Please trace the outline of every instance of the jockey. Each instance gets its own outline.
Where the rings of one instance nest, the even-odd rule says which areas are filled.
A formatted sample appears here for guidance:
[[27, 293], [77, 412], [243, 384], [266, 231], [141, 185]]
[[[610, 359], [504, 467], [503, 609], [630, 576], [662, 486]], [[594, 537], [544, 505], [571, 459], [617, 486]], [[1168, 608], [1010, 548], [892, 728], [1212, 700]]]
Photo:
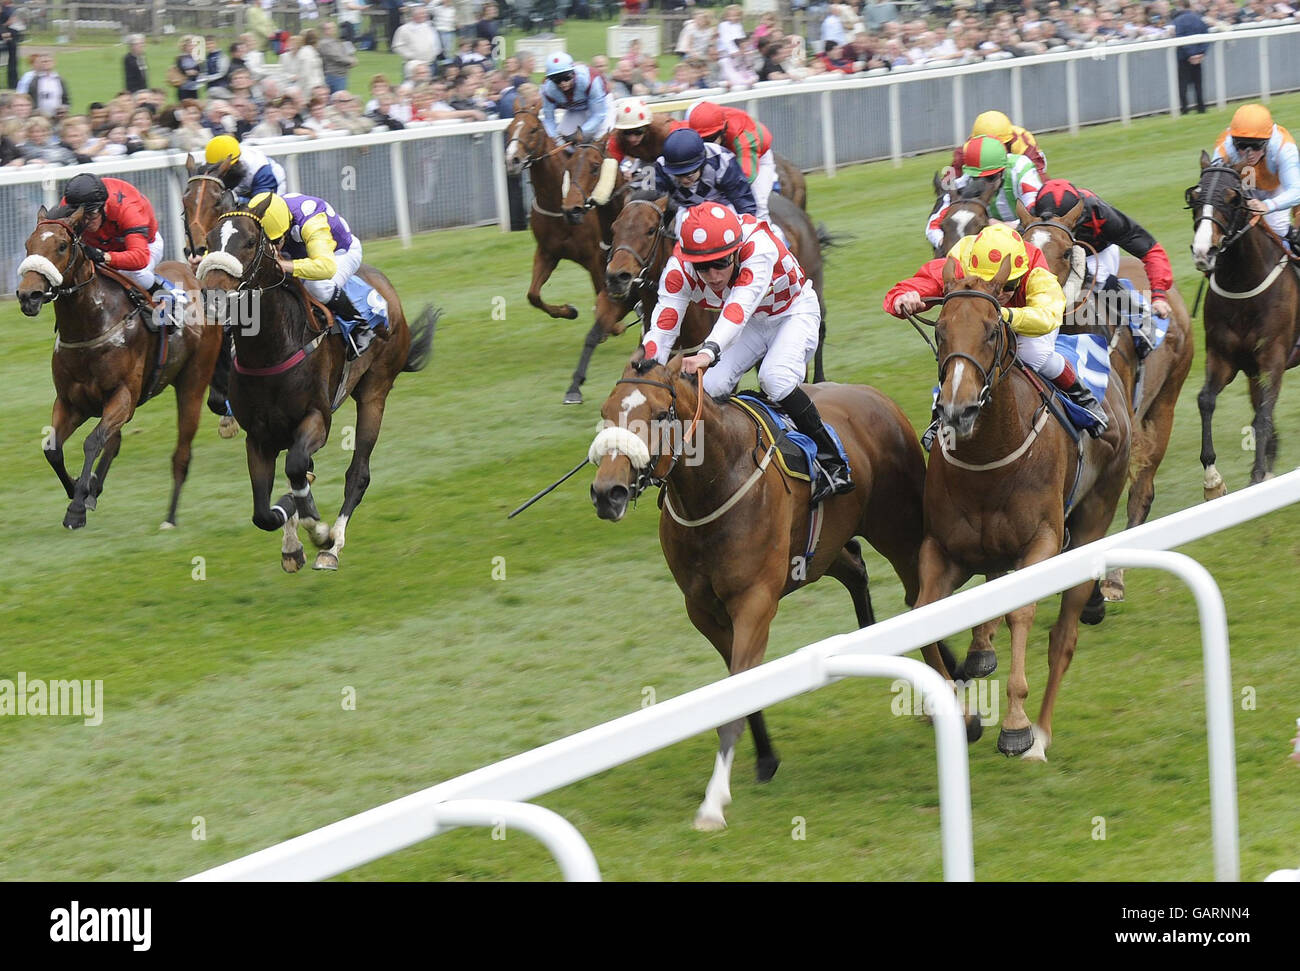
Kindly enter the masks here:
[[[990, 208], [990, 218], [1009, 224], [1013, 228], [1017, 227], [1016, 205], [1017, 201], [1031, 211], [1042, 181], [1032, 162], [1023, 155], [1008, 154], [1003, 144], [990, 136], [978, 136], [967, 141], [962, 150], [962, 175], [955, 180], [954, 189], [964, 188], [974, 178], [995, 178], [999, 183]], [[943, 196], [927, 223], [926, 236], [932, 247], [940, 246], [943, 240], [942, 223], [948, 207], [954, 200], [952, 192]]]
[[670, 206], [677, 207], [674, 228], [679, 234], [688, 209], [705, 202], [721, 202], [732, 208], [738, 215], [757, 213], [757, 204], [752, 190], [735, 158], [729, 151], [715, 144], [706, 144], [694, 130], [682, 129], [671, 133], [665, 141], [663, 155], [656, 161], [656, 190], [669, 195]]
[[81, 173], [68, 180], [61, 205], [70, 209], [83, 208], [86, 214], [81, 236], [86, 254], [92, 262], [111, 268], [152, 294], [167, 285], [173, 297], [181, 293], [155, 274], [155, 268], [163, 258], [164, 242], [151, 204], [132, 184], [113, 178], [104, 179], [89, 173]]
[[700, 101], [688, 108], [685, 121], [706, 141], [722, 145], [735, 155], [745, 177], [751, 184], [756, 201], [758, 218], [768, 220], [768, 199], [777, 180], [777, 173], [771, 135], [768, 129], [741, 109], [721, 106], [709, 101]]
[[1300, 157], [1295, 140], [1285, 128], [1275, 124], [1268, 108], [1261, 104], [1251, 103], [1237, 109], [1228, 128], [1220, 137], [1214, 151], [1214, 158], [1223, 160], [1233, 166], [1245, 165], [1254, 168], [1254, 190], [1247, 206], [1252, 212], [1261, 213], [1269, 228], [1290, 245], [1292, 252], [1300, 252], [1300, 237], [1291, 225], [1291, 209], [1300, 203]]
[[[1141, 225], [1088, 190], [1077, 188], [1066, 180], [1052, 180], [1044, 184], [1037, 197], [1031, 213], [1038, 218], [1047, 219], [1064, 215], [1082, 201], [1083, 208], [1073, 227], [1074, 239], [1093, 248], [1095, 254], [1086, 259], [1097, 290], [1116, 290], [1119, 286], [1118, 273], [1122, 250], [1142, 261], [1150, 285], [1151, 299], [1149, 311], [1162, 318], [1168, 318], [1172, 311], [1166, 295], [1173, 284], [1172, 268], [1166, 251]], [[1147, 307], [1142, 300], [1143, 330], [1149, 346], [1151, 339]]]
[[958, 261], [963, 275], [992, 281], [1006, 260], [1011, 260], [1011, 271], [999, 299], [1008, 313], [1007, 320], [1016, 336], [1015, 353], [1020, 362], [1063, 391], [1070, 400], [1092, 414], [1099, 424], [1088, 431], [1097, 438], [1108, 423], [1105, 411], [1092, 392], [1054, 346], [1065, 308], [1065, 295], [1041, 252], [1008, 226], [994, 224], [974, 236], [963, 237], [946, 256], [926, 262], [914, 277], [897, 283], [884, 298], [885, 311], [900, 318], [923, 309], [925, 300], [944, 296], [943, 271], [948, 258]]
[[286, 190], [285, 172], [280, 164], [264, 155], [258, 148], [250, 145], [244, 146], [231, 135], [218, 135], [208, 142], [205, 151], [205, 161], [213, 166], [229, 158], [234, 159], [224, 178], [225, 187], [233, 192], [238, 202], [246, 203], [254, 196], [263, 193], [277, 193], [283, 195]]
[[731, 393], [741, 377], [757, 364], [760, 389], [771, 400], [781, 405], [800, 429], [817, 444], [818, 460], [831, 482], [813, 495], [812, 502], [853, 490], [851, 477], [815, 406], [801, 386], [818, 341], [821, 318], [817, 296], [799, 264], [766, 223], [749, 214], [741, 215], [718, 203], [705, 203], [688, 209], [679, 239], [660, 279], [657, 306], [643, 342], [645, 358], [665, 363], [678, 337], [688, 307], [694, 303], [721, 313], [701, 349], [683, 360], [682, 373], [690, 375], [704, 369], [703, 392], [716, 396]]
[[614, 128], [606, 144], [606, 158], [602, 165], [601, 178], [591, 197], [599, 206], [605, 204], [612, 193], [620, 166], [634, 180], [640, 178], [638, 171], [646, 168], [652, 176], [657, 153], [646, 148], [648, 134], [653, 130], [662, 138], [673, 131], [687, 127], [685, 123], [663, 116], [656, 118], [651, 108], [639, 98], [624, 98], [615, 103]]
[[[547, 56], [545, 76], [541, 91], [543, 106], [542, 121], [547, 134], [553, 139], [579, 136], [582, 141], [596, 142], [610, 129], [612, 109], [603, 78], [592, 75], [587, 65], [575, 63], [572, 57], [566, 53], [560, 52]], [[564, 117], [557, 123], [555, 116], [557, 107], [564, 110]]]
[[[362, 262], [362, 245], [345, 220], [325, 200], [297, 193], [284, 195], [261, 193], [250, 201], [249, 208], [256, 208], [265, 200], [271, 200], [261, 219], [261, 225], [269, 240], [281, 248], [280, 266], [285, 273], [301, 280], [307, 292], [342, 320], [361, 321], [365, 319], [353, 304], [343, 287], [358, 271]], [[357, 327], [348, 337], [358, 357], [370, 343], [370, 332]], [[387, 337], [387, 332], [376, 336]]]
[[[1042, 182], [1048, 180], [1045, 155], [1039, 147], [1033, 134], [1019, 126], [1013, 125], [1007, 115], [1000, 111], [990, 110], [977, 115], [968, 138], [974, 138], [986, 135], [997, 139], [1005, 148], [1008, 154], [1023, 155], [1032, 161]], [[963, 164], [963, 149], [959, 148], [954, 151], [954, 170], [960, 169]]]

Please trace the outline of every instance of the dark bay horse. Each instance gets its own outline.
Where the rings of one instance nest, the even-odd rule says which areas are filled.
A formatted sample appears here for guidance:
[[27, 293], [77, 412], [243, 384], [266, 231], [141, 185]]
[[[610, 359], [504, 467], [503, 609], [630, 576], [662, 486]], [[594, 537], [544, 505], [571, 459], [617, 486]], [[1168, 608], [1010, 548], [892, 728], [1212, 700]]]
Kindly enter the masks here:
[[1193, 215], [1194, 237], [1192, 248], [1195, 266], [1209, 278], [1204, 309], [1206, 381], [1197, 398], [1202, 427], [1201, 463], [1204, 468], [1204, 495], [1207, 500], [1227, 493], [1212, 440], [1212, 422], [1217, 396], [1241, 371], [1247, 375], [1253, 414], [1254, 459], [1250, 479], [1251, 485], [1271, 477], [1278, 446], [1272, 417], [1290, 354], [1300, 338], [1300, 278], [1287, 266], [1293, 262], [1284, 245], [1258, 214], [1247, 210], [1248, 192], [1240, 172], [1202, 153], [1200, 182], [1187, 190], [1186, 199]]
[[[1071, 545], [1081, 545], [1104, 536], [1126, 481], [1129, 456], [1129, 413], [1121, 381], [1110, 381], [1105, 404], [1111, 423], [1100, 439], [1082, 435], [1083, 461], [1080, 466], [1076, 446], [1058, 422], [1047, 415], [1037, 387], [1015, 361], [1015, 336], [1003, 319], [998, 295], [1010, 272], [1008, 260], [992, 281], [959, 277], [956, 261], [949, 260], [944, 272], [945, 298], [936, 328], [939, 363], [940, 444], [932, 452], [925, 483], [925, 534], [920, 553], [920, 607], [948, 596], [979, 572], [991, 579], [1047, 559], [1061, 551], [1068, 526]], [[1050, 635], [1048, 684], [1037, 724], [1031, 725], [1024, 709], [1027, 695], [1026, 652], [1037, 605], [1029, 604], [1006, 615], [1013, 645], [1007, 711], [997, 745], [1002, 753], [1042, 760], [1051, 741], [1052, 712], [1059, 686], [1074, 652], [1081, 613], [1095, 586], [1091, 580], [1063, 592], [1060, 613]], [[977, 627], [975, 642], [963, 668], [969, 672], [982, 666], [974, 660], [988, 647], [994, 622]], [[926, 660], [943, 673], [939, 652], [927, 647]], [[968, 736], [975, 733], [968, 717]]]
[[[1169, 445], [1177, 401], [1193, 360], [1194, 344], [1188, 311], [1175, 286], [1166, 295], [1172, 309], [1164, 341], [1142, 361], [1140, 388], [1137, 346], [1132, 332], [1110, 301], [1095, 299], [1095, 293], [1088, 297], [1095, 312], [1088, 314], [1104, 328], [1110, 344], [1110, 361], [1113, 374], [1123, 383], [1133, 419], [1126, 529], [1146, 522], [1155, 493], [1155, 476]], [[1024, 239], [1042, 251], [1051, 269], [1064, 287], [1078, 256], [1083, 256], [1082, 247], [1076, 248], [1073, 232], [1083, 208], [1082, 202], [1058, 219], [1036, 220], [1022, 207], [1018, 210]], [[1141, 262], [1128, 256], [1121, 260], [1119, 275], [1131, 280], [1138, 289], [1149, 292], [1150, 284]], [[1107, 601], [1116, 602], [1124, 600], [1123, 569], [1115, 568], [1101, 581], [1100, 590]]]
[[[851, 594], [859, 627], [874, 623], [865, 565], [855, 536], [863, 536], [896, 570], [910, 605], [918, 593], [918, 551], [922, 534], [923, 455], [911, 425], [893, 401], [871, 387], [855, 385], [804, 386], [824, 418], [836, 428], [852, 463], [857, 489], [824, 502], [819, 536], [809, 557], [810, 516], [808, 483], [788, 478], [771, 459], [770, 443], [758, 434], [755, 423], [740, 407], [698, 394], [696, 378], [681, 375], [679, 357], [665, 367], [642, 359], [639, 349], [602, 408], [605, 427], [593, 442], [588, 457], [599, 466], [590, 493], [599, 517], [618, 522], [629, 505], [648, 485], [663, 485], [659, 534], [664, 556], [685, 599], [689, 619], [717, 650], [732, 675], [761, 664], [780, 598], [828, 574], [840, 581]], [[712, 831], [725, 826], [724, 808], [730, 801], [731, 768], [744, 719], [720, 726], [716, 765], [694, 827]], [[748, 717], [757, 748], [759, 781], [768, 781], [779, 766], [761, 711]], [[698, 406], [701, 410], [696, 436], [688, 444], [685, 430]]]
[[[187, 155], [186, 162], [187, 178], [182, 197], [182, 215], [186, 239], [184, 253], [192, 267], [196, 267], [207, 251], [206, 239], [220, 214], [234, 208], [236, 198], [226, 187], [224, 177], [233, 163], [229, 158], [214, 165], [200, 165]], [[224, 339], [214, 370], [207, 402], [209, 410], [220, 416], [218, 431], [221, 438], [233, 438], [238, 432], [238, 423], [227, 411], [230, 363], [230, 342]]]
[[[174, 326], [158, 372], [160, 335], [145, 326], [149, 310], [120, 283], [95, 269], [80, 240], [86, 219], [83, 209], [40, 208], [36, 228], [26, 242], [27, 256], [20, 265], [17, 294], [23, 314], [36, 317], [45, 302], [54, 301], [56, 339], [52, 362], [56, 398], [51, 419], [53, 434], [44, 444], [44, 453], [71, 501], [62, 524], [71, 530], [85, 526], [87, 509], [95, 509], [110, 467], [121, 446], [121, 430], [147, 398], [169, 385], [175, 388], [178, 413], [178, 439], [172, 458], [172, 494], [163, 528], [175, 527], [180, 490], [188, 474], [192, 442], [221, 341], [221, 327], [207, 325], [201, 306], [197, 305], [198, 284], [188, 266], [174, 262], [161, 262], [157, 271], [187, 291], [191, 299], [180, 326]], [[75, 482], [66, 471], [62, 447], [72, 433], [90, 417], [101, 419], [84, 441], [84, 466]]]
[[933, 183], [936, 195], [936, 208], [947, 193], [952, 199], [940, 225], [943, 238], [940, 244], [934, 247], [934, 258], [940, 258], [948, 254], [960, 239], [966, 236], [975, 235], [991, 223], [990, 209], [997, 186], [996, 181], [986, 178], [973, 178], [961, 189], [949, 188], [949, 184], [936, 175]]
[[[375, 268], [363, 264], [359, 273], [386, 299], [389, 309], [388, 338], [376, 337], [360, 358], [345, 365], [345, 344], [339, 335], [319, 330], [304, 288], [281, 270], [274, 248], [260, 226], [269, 199], [252, 209], [243, 208], [223, 214], [207, 238], [208, 252], [198, 267], [204, 291], [224, 291], [232, 306], [239, 306], [240, 322], [233, 327], [235, 348], [230, 393], [235, 416], [247, 433], [247, 459], [254, 500], [253, 523], [265, 531], [284, 529], [281, 566], [291, 574], [306, 564], [297, 526], [305, 526], [319, 551], [314, 569], [337, 570], [347, 525], [370, 483], [370, 462], [390, 390], [399, 372], [420, 370], [428, 361], [436, 316], [426, 308], [413, 336], [392, 283]], [[350, 394], [357, 406], [355, 450], [346, 474], [343, 505], [332, 528], [320, 520], [308, 479], [313, 454], [326, 444], [334, 410]], [[292, 491], [271, 504], [276, 458], [287, 449], [285, 469]]]

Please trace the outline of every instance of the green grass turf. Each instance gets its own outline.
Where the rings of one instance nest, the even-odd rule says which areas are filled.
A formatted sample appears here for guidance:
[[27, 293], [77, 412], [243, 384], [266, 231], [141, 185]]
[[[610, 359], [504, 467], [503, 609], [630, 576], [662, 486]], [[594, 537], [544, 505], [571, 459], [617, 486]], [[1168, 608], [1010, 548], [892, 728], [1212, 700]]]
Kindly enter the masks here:
[[[161, 534], [175, 426], [170, 394], [144, 408], [129, 425], [106, 491], [84, 532], [60, 528], [66, 501], [39, 451], [51, 404], [50, 311], [28, 320], [9, 301], [0, 307], [0, 467], [5, 471], [3, 555], [0, 559], [0, 677], [103, 679], [107, 713], [97, 729], [68, 718], [0, 718], [6, 796], [0, 820], [0, 879], [172, 879], [187, 875], [639, 708], [647, 686], [662, 700], [721, 678], [724, 666], [688, 621], [660, 553], [650, 500], [615, 526], [593, 516], [584, 473], [514, 521], [505, 514], [585, 454], [604, 398], [636, 341], [629, 334], [598, 349], [583, 407], [559, 405], [590, 317], [589, 286], [574, 266], [558, 271], [547, 292], [582, 308], [578, 322], [546, 320], [525, 303], [532, 237], [485, 228], [422, 236], [411, 247], [368, 241], [367, 258], [387, 270], [412, 313], [429, 300], [446, 309], [429, 370], [400, 378], [391, 397], [367, 498], [350, 525], [340, 573], [281, 574], [278, 536], [254, 529], [242, 442], [221, 441], [206, 413], [175, 531]], [[993, 730], [970, 751], [977, 877], [987, 880], [1202, 880], [1212, 876], [1203, 692], [1195, 602], [1177, 581], [1158, 572], [1130, 571], [1128, 600], [1082, 636], [1058, 706], [1048, 764], [1011, 763], [996, 753]], [[932, 729], [892, 715], [887, 682], [844, 682], [769, 709], [769, 725], [784, 762], [771, 785], [753, 783], [753, 744], [741, 741], [726, 832], [702, 836], [689, 828], [713, 763], [716, 738], [708, 733], [540, 799], [578, 825], [610, 880], [937, 879], [941, 873]], [[1244, 879], [1298, 862], [1297, 768], [1286, 759], [1300, 695], [1294, 648], [1300, 513], [1291, 510], [1189, 546], [1223, 584], [1232, 637], [1234, 696], [1252, 689], [1254, 708], [1235, 710]], [[928, 256], [921, 234], [938, 155], [809, 177], [811, 212], [847, 241], [830, 254], [828, 372], [835, 380], [873, 383], [899, 401], [918, 428], [926, 421], [935, 365], [915, 333], [879, 310], [882, 292]], [[1097, 190], [1164, 240], [1189, 303], [1197, 282], [1187, 251], [1192, 224], [1181, 198], [1225, 113], [1044, 137], [1052, 170]], [[558, 868], [532, 839], [464, 829], [353, 871], [349, 879], [555, 879]], [[1152, 516], [1200, 503], [1198, 361], [1183, 393]], [[773, 627], [769, 658], [853, 626], [850, 598], [830, 580], [786, 599]], [[1251, 456], [1237, 446], [1251, 413], [1240, 381], [1221, 396], [1216, 424], [1221, 468], [1233, 490], [1245, 485]], [[340, 501], [348, 404], [317, 460], [317, 500], [328, 517]], [[1031, 713], [1043, 691], [1053, 600], [1044, 603], [1030, 644]], [[881, 617], [904, 610], [899, 585], [880, 556], [869, 554], [875, 604]], [[1293, 467], [1300, 396], [1282, 391], [1280, 471]], [[1300, 96], [1274, 100], [1283, 123], [1300, 109]], [[356, 689], [356, 711], [342, 710], [342, 691]], [[505, 557], [506, 579], [492, 580], [494, 557]], [[495, 297], [506, 299], [506, 320], [491, 317]], [[1095, 817], [1105, 817], [1106, 840], [1094, 840]], [[191, 838], [200, 815], [207, 839]]]

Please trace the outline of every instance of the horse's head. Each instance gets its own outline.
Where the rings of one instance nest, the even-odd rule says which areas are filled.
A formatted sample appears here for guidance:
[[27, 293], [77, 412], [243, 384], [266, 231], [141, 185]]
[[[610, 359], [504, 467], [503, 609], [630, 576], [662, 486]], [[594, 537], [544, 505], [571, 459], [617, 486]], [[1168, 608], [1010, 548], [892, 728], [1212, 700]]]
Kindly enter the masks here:
[[260, 289], [278, 285], [285, 276], [279, 265], [276, 248], [266, 236], [261, 220], [272, 201], [269, 197], [252, 208], [242, 207], [221, 214], [207, 236], [207, 253], [199, 263], [196, 274], [205, 292]]
[[606, 293], [618, 301], [627, 299], [633, 286], [645, 282], [646, 275], [653, 272], [665, 239], [671, 236], [671, 227], [664, 227], [664, 213], [668, 197], [646, 191], [630, 199], [612, 226], [611, 250], [606, 270]]
[[191, 156], [187, 156], [186, 167], [188, 177], [182, 199], [186, 242], [184, 253], [191, 264], [196, 266], [208, 251], [205, 241], [220, 214], [234, 208], [235, 203], [233, 195], [229, 190], [228, 175], [234, 163], [229, 157], [214, 165], [198, 165]]
[[1000, 175], [972, 178], [956, 192], [940, 225], [940, 230], [943, 235], [942, 241], [935, 249], [935, 258], [944, 257], [961, 238], [977, 234], [990, 224], [990, 206], [1001, 181]]
[[969, 438], [979, 413], [991, 396], [993, 388], [1005, 369], [1007, 354], [1014, 354], [1014, 339], [1002, 313], [1002, 294], [1010, 276], [1011, 260], [1004, 259], [993, 280], [962, 276], [957, 260], [949, 258], [944, 267], [944, 302], [936, 326], [940, 389], [937, 402], [943, 426], [958, 439]]
[[592, 501], [600, 518], [612, 521], [619, 521], [625, 513], [629, 500], [635, 500], [647, 486], [663, 483], [682, 454], [684, 432], [679, 414], [692, 415], [696, 404], [696, 384], [681, 375], [681, 358], [675, 356], [666, 367], [644, 357], [643, 348], [638, 348], [611, 394], [602, 407], [602, 428], [590, 446], [588, 459], [599, 467], [591, 488]]
[[568, 222], [574, 225], [581, 223], [589, 209], [593, 207], [591, 196], [599, 180], [605, 156], [602, 146], [590, 143], [583, 143], [572, 147], [567, 159], [561, 187], [562, 199], [562, 209]]
[[16, 293], [22, 312], [28, 316], [36, 316], [44, 303], [54, 299], [62, 289], [67, 289], [78, 274], [93, 274], [93, 266], [87, 258], [81, 243], [81, 235], [88, 218], [82, 206], [70, 211], [61, 207], [49, 212], [41, 205], [36, 227], [25, 243], [27, 255], [18, 268], [19, 281]]
[[540, 117], [535, 109], [523, 106], [517, 106], [512, 120], [506, 131], [506, 145], [505, 156], [507, 172], [513, 176], [520, 175], [527, 166], [539, 158], [551, 148], [551, 143]]
[[1042, 252], [1050, 271], [1055, 275], [1065, 291], [1068, 307], [1074, 307], [1078, 301], [1086, 273], [1087, 255], [1083, 246], [1074, 239], [1074, 229], [1083, 212], [1084, 204], [1081, 200], [1065, 214], [1057, 215], [1049, 212], [1039, 219], [1017, 202], [1017, 215], [1022, 228], [1020, 232], [1026, 243]]
[[1188, 189], [1185, 196], [1188, 208], [1192, 210], [1194, 230], [1192, 252], [1196, 268], [1203, 273], [1213, 272], [1220, 254], [1228, 249], [1245, 231], [1249, 224], [1246, 206], [1247, 197], [1241, 173], [1221, 160], [1211, 160], [1208, 154], [1201, 151], [1201, 176], [1197, 185]]

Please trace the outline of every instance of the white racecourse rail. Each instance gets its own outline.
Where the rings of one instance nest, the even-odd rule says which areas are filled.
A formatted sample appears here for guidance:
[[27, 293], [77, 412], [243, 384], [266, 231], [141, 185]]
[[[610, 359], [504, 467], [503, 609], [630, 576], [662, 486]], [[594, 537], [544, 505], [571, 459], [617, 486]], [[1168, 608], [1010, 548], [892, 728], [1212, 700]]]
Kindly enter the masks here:
[[[1163, 113], [1178, 114], [1176, 48], [1204, 42], [1210, 46], [1203, 66], [1206, 94], [1216, 105], [1300, 88], [1300, 26], [1279, 26], [1140, 43], [1102, 44], [1076, 51], [956, 67], [921, 67], [821, 82], [765, 82], [745, 92], [697, 91], [660, 103], [661, 110], [679, 110], [701, 95], [742, 105], [771, 129], [777, 149], [805, 171], [820, 168], [833, 175], [837, 166], [944, 149], [963, 142], [975, 115], [990, 107], [1002, 108], [1031, 131], [1077, 130], [1083, 125]], [[445, 122], [390, 133], [260, 142], [266, 152], [285, 163], [289, 189], [330, 199], [364, 240], [396, 236], [409, 245], [415, 232], [496, 223], [506, 232], [510, 223], [503, 136], [506, 120], [473, 123]], [[0, 292], [13, 293], [14, 275], [39, 204], [54, 205], [65, 181], [82, 170], [132, 180], [154, 203], [169, 247], [168, 258], [180, 258], [184, 237], [179, 214], [185, 155], [156, 152], [82, 166], [5, 168], [0, 175]]]
[[556, 855], [567, 878], [592, 879], [599, 877], [590, 851], [565, 820], [521, 803], [713, 728], [725, 722], [852, 675], [907, 677], [934, 690], [945, 879], [973, 880], [968, 771], [960, 716], [954, 696], [935, 672], [900, 655], [1090, 579], [1101, 579], [1111, 566], [1167, 568], [1186, 581], [1196, 597], [1202, 631], [1210, 768], [1211, 807], [1216, 879], [1230, 881], [1238, 879], [1237, 818], [1231, 682], [1225, 609], [1216, 584], [1204, 568], [1183, 554], [1163, 552], [1300, 502], [1300, 470], [1269, 481], [1111, 536], [997, 580], [861, 630], [828, 638], [757, 668], [410, 795], [191, 877], [195, 880], [318, 880], [362, 865], [460, 825], [492, 826], [527, 817], [525, 830], [539, 836]]

